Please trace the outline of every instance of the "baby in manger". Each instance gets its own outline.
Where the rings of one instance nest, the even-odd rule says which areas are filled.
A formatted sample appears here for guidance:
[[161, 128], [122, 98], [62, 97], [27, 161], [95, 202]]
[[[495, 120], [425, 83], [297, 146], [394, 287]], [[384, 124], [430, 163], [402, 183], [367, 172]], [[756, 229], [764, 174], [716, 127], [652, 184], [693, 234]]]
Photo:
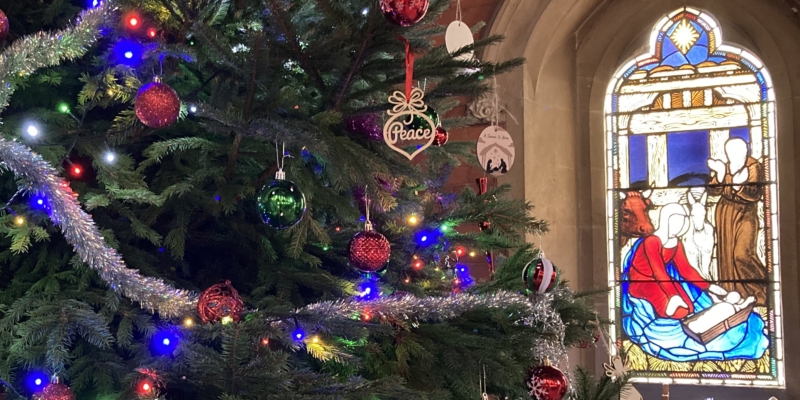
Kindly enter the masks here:
[[765, 322], [758, 314], [753, 312], [756, 298], [749, 296], [744, 299], [740, 293], [727, 291], [723, 288], [704, 279], [689, 262], [679, 238], [689, 226], [688, 215], [684, 207], [678, 204], [668, 204], [661, 208], [658, 229], [651, 235], [638, 239], [633, 245], [624, 262], [622, 289], [622, 325], [627, 336], [647, 353], [662, 359], [679, 362], [684, 361], [738, 359], [756, 359], [762, 357], [769, 345], [769, 340], [764, 332]]
[[708, 308], [696, 314], [687, 317], [682, 320], [682, 325], [686, 334], [701, 343], [708, 343], [731, 329], [745, 322], [752, 311], [755, 301], [755, 296], [749, 296], [744, 300], [738, 292], [730, 292], [722, 299], [713, 293], [709, 293], [715, 304]]

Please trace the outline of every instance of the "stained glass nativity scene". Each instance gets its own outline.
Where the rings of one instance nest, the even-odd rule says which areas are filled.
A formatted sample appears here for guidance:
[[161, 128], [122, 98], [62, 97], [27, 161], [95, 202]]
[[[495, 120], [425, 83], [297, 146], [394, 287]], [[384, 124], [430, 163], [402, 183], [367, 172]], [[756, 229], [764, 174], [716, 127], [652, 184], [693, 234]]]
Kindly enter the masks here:
[[607, 189], [610, 284], [613, 288], [610, 315], [617, 325], [612, 337], [627, 359], [636, 382], [719, 383], [773, 387], [784, 384], [778, 244], [776, 160], [775, 96], [770, 77], [760, 60], [748, 51], [722, 41], [719, 25], [710, 14], [686, 6], [661, 19], [651, 34], [650, 53], [639, 56], [619, 69], [606, 95]]

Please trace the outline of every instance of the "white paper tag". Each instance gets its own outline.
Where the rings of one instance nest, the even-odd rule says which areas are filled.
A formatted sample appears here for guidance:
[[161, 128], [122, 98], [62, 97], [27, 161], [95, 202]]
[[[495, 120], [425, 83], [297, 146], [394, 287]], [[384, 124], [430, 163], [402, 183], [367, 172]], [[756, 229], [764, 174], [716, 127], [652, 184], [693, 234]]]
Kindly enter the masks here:
[[[468, 25], [461, 21], [452, 21], [449, 25], [446, 31], [445, 38], [445, 44], [449, 53], [453, 53], [466, 46], [472, 45], [474, 42], [473, 35]], [[474, 56], [474, 52], [469, 52], [456, 58], [460, 60], [471, 60]]]

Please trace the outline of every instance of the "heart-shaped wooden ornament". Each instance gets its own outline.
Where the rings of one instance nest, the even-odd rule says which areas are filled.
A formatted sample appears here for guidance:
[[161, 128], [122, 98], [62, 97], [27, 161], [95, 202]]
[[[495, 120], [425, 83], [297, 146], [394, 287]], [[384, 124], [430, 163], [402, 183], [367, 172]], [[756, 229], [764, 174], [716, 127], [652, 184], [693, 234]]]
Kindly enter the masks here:
[[[433, 144], [437, 125], [425, 112], [428, 108], [423, 102], [424, 93], [421, 89], [415, 88], [407, 99], [403, 92], [395, 91], [389, 98], [389, 102], [394, 105], [387, 113], [390, 117], [385, 123], [383, 131], [385, 141], [390, 148], [411, 160]], [[414, 152], [409, 153], [405, 148], [417, 146]]]

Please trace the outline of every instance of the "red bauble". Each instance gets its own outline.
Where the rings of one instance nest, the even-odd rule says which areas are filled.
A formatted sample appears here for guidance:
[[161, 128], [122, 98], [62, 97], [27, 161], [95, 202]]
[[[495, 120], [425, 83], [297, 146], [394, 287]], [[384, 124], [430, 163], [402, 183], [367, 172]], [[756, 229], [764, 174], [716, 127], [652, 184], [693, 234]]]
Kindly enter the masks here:
[[429, 0], [380, 0], [380, 7], [383, 14], [390, 23], [404, 27], [408, 27], [417, 23], [424, 17], [428, 9], [429, 4]]
[[220, 322], [224, 317], [229, 317], [236, 322], [240, 321], [244, 307], [243, 302], [236, 289], [232, 286], [230, 280], [223, 283], [213, 285], [204, 291], [200, 296], [197, 307], [199, 315], [205, 323], [214, 322]]
[[1, 10], [0, 11], [0, 40], [5, 40], [9, 32], [9, 21], [5, 13]]
[[176, 92], [170, 87], [159, 82], [152, 82], [142, 86], [135, 99], [135, 111], [137, 116], [142, 123], [148, 127], [156, 129], [168, 127], [178, 120], [181, 104], [180, 100]]
[[348, 257], [352, 267], [364, 273], [372, 273], [380, 271], [389, 261], [391, 251], [390, 244], [386, 237], [379, 233], [369, 229], [358, 233], [351, 239], [348, 248]]
[[593, 332], [592, 336], [592, 340], [583, 340], [575, 346], [582, 349], [585, 349], [593, 347], [599, 340], [601, 336], [600, 330], [596, 329]]
[[51, 383], [45, 387], [42, 391], [38, 392], [33, 395], [33, 400], [75, 400], [76, 398], [75, 394], [71, 390], [68, 386], [60, 383]]
[[523, 268], [523, 281], [527, 289], [533, 292], [541, 294], [548, 292], [556, 285], [559, 279], [559, 270], [551, 263], [552, 270], [549, 275], [549, 279], [547, 279], [547, 283], [545, 286], [545, 278], [547, 275], [547, 269], [545, 265], [545, 261], [550, 262], [543, 257], [532, 260]]
[[565, 374], [555, 367], [548, 365], [543, 365], [530, 370], [527, 385], [532, 399], [537, 400], [562, 400], [568, 389], [568, 383]]
[[438, 127], [437, 127], [433, 143], [433, 145], [438, 146], [442, 146], [446, 144], [448, 140], [449, 136], [448, 132], [443, 128], [440, 126]]

